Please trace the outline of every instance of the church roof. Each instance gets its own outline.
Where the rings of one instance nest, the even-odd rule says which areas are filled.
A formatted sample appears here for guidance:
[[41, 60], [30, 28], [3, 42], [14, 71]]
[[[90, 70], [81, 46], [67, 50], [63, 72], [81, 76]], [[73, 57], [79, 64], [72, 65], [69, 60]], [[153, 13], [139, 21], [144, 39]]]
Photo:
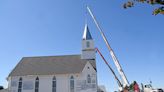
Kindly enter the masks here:
[[85, 25], [83, 37], [83, 40], [92, 40], [92, 36], [91, 35], [88, 27], [86, 23]]
[[94, 69], [96, 69], [96, 67], [95, 60], [91, 60], [81, 59], [81, 55], [67, 55], [63, 56], [49, 56], [33, 57], [25, 57], [21, 59], [21, 60], [9, 75], [10, 76], [17, 76], [34, 75], [45, 75], [62, 74], [78, 73], [82, 72], [83, 69], [87, 62], [90, 62]]

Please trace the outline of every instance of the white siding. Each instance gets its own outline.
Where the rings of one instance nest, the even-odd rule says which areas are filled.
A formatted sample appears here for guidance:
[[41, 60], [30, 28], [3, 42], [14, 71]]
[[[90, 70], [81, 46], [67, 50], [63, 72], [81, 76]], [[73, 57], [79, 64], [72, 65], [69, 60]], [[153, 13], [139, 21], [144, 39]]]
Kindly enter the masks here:
[[50, 76], [38, 76], [39, 78], [39, 92], [52, 92], [52, 78], [54, 77]]
[[[77, 86], [76, 88], [76, 92], [97, 92], [97, 77], [96, 72], [92, 66], [88, 61], [84, 68], [82, 72], [79, 77], [78, 79], [77, 77], [77, 83], [76, 81], [77, 85], [75, 86]], [[87, 81], [87, 77], [89, 73], [91, 77], [91, 80], [95, 80], [95, 83], [90, 82], [92, 83], [90, 84], [88, 84]], [[93, 83], [95, 86], [95, 88], [90, 87], [92, 86]]]
[[[92, 40], [82, 40], [82, 49], [81, 58], [84, 59], [95, 59], [95, 52], [94, 41]], [[90, 45], [88, 46], [90, 47], [87, 47], [87, 43], [88, 41]]]
[[[92, 40], [82, 40], [82, 50], [89, 49], [94, 49], [95, 48], [94, 45], [94, 41]], [[87, 42], [91, 43], [90, 44], [90, 47], [87, 47]]]
[[96, 50], [90, 50], [92, 51], [88, 50], [90, 51], [87, 50], [86, 51], [82, 51], [82, 55], [81, 58], [84, 59], [95, 59], [96, 58], [95, 51]]
[[[74, 77], [75, 91], [73, 92], [97, 92], [97, 77], [96, 72], [93, 68], [91, 64], [88, 61], [84, 68], [82, 72], [83, 73], [78, 74], [67, 74], [55, 75], [56, 79], [57, 85], [56, 83], [57, 87], [57, 88], [56, 92], [70, 92], [70, 77], [73, 75]], [[35, 92], [35, 79], [38, 77], [36, 76], [31, 75], [29, 76], [21, 76], [9, 77], [9, 89], [10, 91], [8, 92], [18, 92], [18, 86], [19, 78], [22, 77], [23, 81], [22, 81], [23, 83], [22, 88], [22, 92]], [[39, 92], [52, 92], [52, 80], [54, 76], [54, 75], [38, 75], [39, 79]], [[87, 83], [86, 84], [87, 80], [87, 75], [89, 74], [91, 75], [91, 79], [96, 81], [94, 82], [96, 83], [91, 83], [96, 85], [96, 88], [92, 89], [94, 88], [89, 87]], [[28, 83], [32, 85], [33, 88], [31, 89], [23, 89], [24, 83], [28, 84]], [[11, 86], [11, 82], [14, 82], [12, 81], [16, 82], [16, 86]], [[27, 88], [29, 87], [24, 87]]]
[[[36, 76], [35, 78], [33, 77], [28, 76], [26, 77], [22, 77], [22, 92], [34, 92], [35, 86], [35, 82]], [[31, 82], [31, 86], [34, 88], [31, 89], [25, 89], [24, 85], [25, 87], [25, 82]], [[19, 82], [19, 77], [18, 80]], [[18, 92], [17, 90], [16, 92]]]
[[57, 77], [56, 75], [57, 81], [57, 92], [69, 92], [68, 89], [68, 84], [69, 86], [68, 82], [69, 83], [68, 81], [69, 75], [58, 75]]
[[[8, 86], [10, 92], [17, 92], [18, 88], [18, 84], [19, 78], [17, 77], [11, 77], [13, 78], [9, 77], [8, 80], [8, 84], [9, 88]], [[12, 86], [13, 81], [15, 84], [16, 82], [15, 86]]]

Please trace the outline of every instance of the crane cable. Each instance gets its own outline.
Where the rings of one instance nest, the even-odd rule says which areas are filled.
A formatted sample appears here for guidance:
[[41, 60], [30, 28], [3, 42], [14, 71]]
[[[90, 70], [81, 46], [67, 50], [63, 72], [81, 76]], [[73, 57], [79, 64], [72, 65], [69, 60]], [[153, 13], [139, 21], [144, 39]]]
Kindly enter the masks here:
[[120, 81], [116, 75], [114, 71], [106, 60], [98, 48], [94, 48], [96, 49], [96, 53], [97, 51], [101, 57], [110, 70], [114, 76], [120, 88], [121, 86], [122, 88], [122, 85]]

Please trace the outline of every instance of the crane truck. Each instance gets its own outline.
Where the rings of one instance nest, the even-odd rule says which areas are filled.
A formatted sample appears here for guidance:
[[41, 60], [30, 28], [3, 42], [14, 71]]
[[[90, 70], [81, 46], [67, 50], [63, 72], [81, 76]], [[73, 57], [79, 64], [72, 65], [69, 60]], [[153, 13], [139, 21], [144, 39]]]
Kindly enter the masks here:
[[[111, 71], [114, 76], [115, 80], [116, 80], [119, 87], [120, 88], [118, 88], [120, 92], [122, 92], [125, 88], [129, 88], [131, 84], [130, 85], [125, 74], [116, 56], [109, 43], [106, 37], [98, 23], [90, 8], [87, 6], [87, 9], [94, 22], [100, 33], [103, 39], [104, 40], [107, 47], [113, 60], [118, 72], [119, 72], [119, 76], [120, 75], [123, 82], [122, 83], [116, 75], [114, 71], [105, 59], [97, 47], [96, 50], [100, 55], [104, 61], [107, 65], [108, 67]], [[145, 92], [164, 92], [161, 88], [159, 89], [155, 89], [150, 85], [152, 84], [147, 84], [149, 85], [142, 85], [142, 90], [140, 91]]]

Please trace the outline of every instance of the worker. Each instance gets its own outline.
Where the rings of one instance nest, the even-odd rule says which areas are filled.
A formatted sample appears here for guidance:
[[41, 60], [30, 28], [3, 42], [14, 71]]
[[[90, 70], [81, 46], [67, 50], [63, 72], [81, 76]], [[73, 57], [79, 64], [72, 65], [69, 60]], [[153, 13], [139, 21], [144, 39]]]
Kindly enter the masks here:
[[133, 86], [134, 90], [133, 88], [134, 92], [140, 92], [139, 86], [136, 81], [134, 81]]
[[123, 92], [129, 92], [129, 89], [126, 85], [123, 90]]

